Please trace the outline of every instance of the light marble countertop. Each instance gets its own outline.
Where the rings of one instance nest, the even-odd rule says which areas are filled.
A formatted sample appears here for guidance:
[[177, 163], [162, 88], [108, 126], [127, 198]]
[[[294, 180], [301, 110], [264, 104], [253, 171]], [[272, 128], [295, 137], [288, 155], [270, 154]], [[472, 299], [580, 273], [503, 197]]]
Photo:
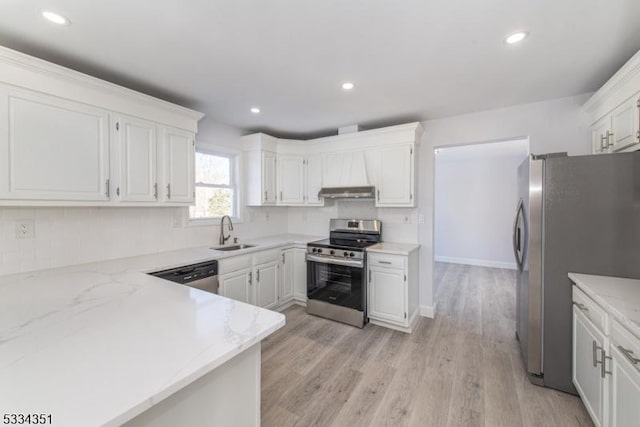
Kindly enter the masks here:
[[420, 248], [420, 244], [394, 243], [388, 242], [383, 242], [371, 246], [367, 248], [367, 252], [380, 253], [394, 254], [401, 255], [408, 255], [415, 250]]
[[614, 277], [590, 275], [574, 273], [569, 273], [569, 278], [583, 291], [631, 332], [640, 340], [640, 280]]
[[242, 242], [255, 244], [256, 248], [227, 253], [204, 248], [194, 248], [102, 262], [0, 277], [0, 413], [51, 413], [55, 425], [70, 427], [77, 426], [120, 425], [257, 343], [284, 325], [286, 318], [281, 314], [163, 280], [143, 273], [207, 260], [216, 259], [292, 244], [304, 244], [322, 236], [282, 235]]

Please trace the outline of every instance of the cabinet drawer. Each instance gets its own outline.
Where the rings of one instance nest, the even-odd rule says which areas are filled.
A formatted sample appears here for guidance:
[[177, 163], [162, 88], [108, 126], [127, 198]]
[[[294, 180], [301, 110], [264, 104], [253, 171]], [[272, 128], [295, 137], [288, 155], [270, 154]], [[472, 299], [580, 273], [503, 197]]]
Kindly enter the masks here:
[[274, 250], [269, 250], [258, 252], [254, 254], [255, 265], [259, 265], [279, 260], [279, 249], [272, 249]]
[[252, 258], [251, 255], [246, 255], [242, 256], [237, 256], [226, 258], [219, 260], [219, 276], [227, 273], [233, 272], [244, 269], [251, 268], [252, 263], [251, 262]]
[[[640, 340], [632, 334], [616, 320], [611, 321], [610, 342], [611, 346], [618, 349], [622, 353], [623, 353], [632, 364], [631, 358], [640, 359]], [[640, 372], [640, 363], [634, 364], [634, 366]]]
[[396, 255], [374, 254], [370, 254], [368, 257], [368, 265], [373, 266], [384, 267], [398, 269], [405, 269], [406, 261], [406, 257]]
[[607, 334], [608, 330], [607, 325], [607, 315], [603, 309], [598, 306], [595, 302], [576, 286], [574, 284], [573, 289], [573, 302], [581, 311], [602, 333]]

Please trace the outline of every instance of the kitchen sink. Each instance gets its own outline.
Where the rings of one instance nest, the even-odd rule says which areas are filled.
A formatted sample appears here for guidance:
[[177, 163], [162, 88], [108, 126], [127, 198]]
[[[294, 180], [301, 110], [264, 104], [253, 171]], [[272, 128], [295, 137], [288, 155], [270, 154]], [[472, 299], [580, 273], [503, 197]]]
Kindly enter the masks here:
[[255, 245], [251, 245], [241, 244], [240, 245], [224, 246], [211, 248], [211, 249], [219, 251], [235, 251], [243, 249], [247, 249], [250, 248], [255, 247]]

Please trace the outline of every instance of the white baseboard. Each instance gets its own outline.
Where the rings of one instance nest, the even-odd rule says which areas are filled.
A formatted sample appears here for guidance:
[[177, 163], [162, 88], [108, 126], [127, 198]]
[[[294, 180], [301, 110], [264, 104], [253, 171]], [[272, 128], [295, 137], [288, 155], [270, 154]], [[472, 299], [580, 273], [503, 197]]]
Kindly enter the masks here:
[[436, 305], [435, 302], [433, 306], [419, 306], [419, 312], [420, 316], [430, 318], [434, 318], [436, 313]]
[[435, 256], [433, 261], [439, 262], [452, 263], [494, 268], [507, 269], [516, 270], [517, 266], [515, 262], [504, 262], [487, 260], [475, 259], [460, 258], [439, 256]]

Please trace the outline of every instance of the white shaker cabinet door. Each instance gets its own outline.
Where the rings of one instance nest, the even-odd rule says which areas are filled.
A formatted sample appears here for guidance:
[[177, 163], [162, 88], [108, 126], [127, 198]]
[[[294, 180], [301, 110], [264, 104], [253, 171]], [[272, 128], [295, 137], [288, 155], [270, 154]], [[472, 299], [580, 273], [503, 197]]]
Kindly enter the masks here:
[[157, 129], [154, 123], [144, 120], [122, 115], [115, 118], [115, 133], [118, 139], [119, 161], [119, 184], [117, 190], [120, 201], [141, 202], [152, 202], [157, 200], [159, 195], [157, 176]]
[[194, 170], [195, 154], [195, 139], [192, 133], [178, 129], [172, 128], [166, 128], [164, 135], [166, 162], [166, 182], [163, 190], [163, 200], [174, 203], [194, 203], [194, 190], [195, 174]]
[[279, 191], [278, 192], [278, 203], [284, 205], [298, 205], [304, 203], [304, 160], [302, 156], [279, 156], [277, 161], [278, 163], [278, 172], [277, 179]]
[[257, 306], [269, 309], [278, 305], [278, 261], [273, 262], [256, 267], [256, 304]]
[[639, 129], [640, 103], [639, 97], [633, 97], [614, 110], [611, 116], [611, 120], [612, 134], [609, 142], [613, 151], [621, 150], [639, 142], [640, 138], [638, 134]]
[[109, 144], [108, 113], [101, 109], [22, 89], [0, 86], [0, 198], [22, 200], [95, 201], [103, 202], [109, 200]]
[[239, 301], [247, 303], [252, 303], [251, 286], [252, 288], [252, 271], [249, 269], [226, 274], [219, 277], [219, 291], [220, 295]]
[[283, 251], [282, 252], [282, 272], [280, 286], [280, 301], [285, 302], [293, 297], [294, 275], [294, 249], [288, 249]]
[[277, 173], [276, 168], [276, 154], [269, 152], [262, 152], [262, 184], [264, 196], [263, 203], [261, 204], [274, 204], [277, 202], [276, 191], [276, 177]]
[[414, 206], [414, 176], [413, 153], [414, 149], [412, 144], [395, 146], [380, 150], [380, 158], [377, 183], [376, 196], [376, 206], [385, 207], [391, 207]]
[[610, 414], [610, 426], [623, 427], [628, 427], [637, 426], [640, 421], [640, 362], [639, 355], [628, 349], [611, 346], [611, 377]]
[[306, 249], [295, 248], [293, 251], [293, 289], [294, 297], [299, 300], [306, 301], [307, 297], [307, 274], [306, 253]]
[[305, 203], [308, 205], [323, 205], [324, 201], [318, 195], [322, 187], [322, 156], [318, 155], [308, 157], [306, 161], [306, 198]]
[[605, 344], [605, 338], [589, 320], [581, 313], [579, 308], [573, 306], [573, 381], [592, 419], [597, 426], [602, 426], [604, 417], [604, 396], [605, 392], [604, 383], [601, 373], [602, 354], [601, 350]]
[[368, 291], [369, 289], [369, 303], [368, 312], [370, 318], [394, 323], [405, 326], [407, 319], [406, 292], [405, 271], [400, 269], [384, 268], [373, 266], [369, 269]]

